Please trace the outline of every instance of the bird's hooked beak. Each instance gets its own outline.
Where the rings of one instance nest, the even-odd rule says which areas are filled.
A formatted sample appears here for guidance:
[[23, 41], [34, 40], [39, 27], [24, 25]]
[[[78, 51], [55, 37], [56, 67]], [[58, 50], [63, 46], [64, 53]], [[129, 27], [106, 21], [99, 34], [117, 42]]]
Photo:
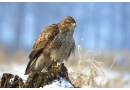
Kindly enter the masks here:
[[70, 24], [74, 27], [76, 27], [76, 23], [72, 23]]

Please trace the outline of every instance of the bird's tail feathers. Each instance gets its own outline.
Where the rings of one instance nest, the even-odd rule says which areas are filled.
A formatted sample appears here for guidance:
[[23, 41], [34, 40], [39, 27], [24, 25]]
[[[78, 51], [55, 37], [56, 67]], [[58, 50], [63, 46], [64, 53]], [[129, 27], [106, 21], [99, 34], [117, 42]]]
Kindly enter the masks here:
[[25, 71], [25, 74], [23, 75], [26, 75], [30, 73], [31, 71], [32, 70], [33, 70], [34, 65], [35, 67], [35, 60], [37, 59], [31, 59], [27, 65], [27, 67]]

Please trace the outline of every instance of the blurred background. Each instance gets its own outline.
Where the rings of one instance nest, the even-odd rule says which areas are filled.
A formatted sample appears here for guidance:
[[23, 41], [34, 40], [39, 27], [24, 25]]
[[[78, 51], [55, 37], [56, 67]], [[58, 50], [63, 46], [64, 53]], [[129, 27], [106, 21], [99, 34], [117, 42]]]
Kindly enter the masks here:
[[[130, 3], [104, 3], [100, 2], [96, 3], [92, 2], [87, 2], [79, 3], [81, 2], [74, 3], [76, 2], [70, 3], [71, 2], [65, 3], [51, 2], [49, 3], [45, 2], [33, 3], [29, 2], [23, 3], [7, 3], [0, 2], [0, 78], [2, 75], [2, 73], [8, 72], [15, 74], [24, 74], [24, 71], [28, 62], [28, 56], [30, 53], [32, 49], [32, 47], [36, 38], [40, 33], [44, 27], [51, 24], [60, 22], [64, 17], [68, 16], [72, 16], [75, 20], [77, 22], [77, 26], [74, 33], [74, 37], [76, 45], [76, 53], [78, 52], [77, 49], [78, 45], [82, 43], [83, 52], [85, 53], [89, 50], [95, 52], [90, 55], [95, 55], [95, 60], [99, 61], [104, 63], [105, 66], [109, 68], [111, 65], [114, 59], [116, 58], [116, 62], [115, 62], [113, 67], [112, 68], [108, 78], [112, 78], [112, 79], [116, 85], [114, 84], [109, 84], [105, 86], [108, 87], [130, 87], [130, 73], [130, 17]], [[78, 56], [77, 53], [76, 56]], [[117, 83], [118, 80], [118, 85]]]

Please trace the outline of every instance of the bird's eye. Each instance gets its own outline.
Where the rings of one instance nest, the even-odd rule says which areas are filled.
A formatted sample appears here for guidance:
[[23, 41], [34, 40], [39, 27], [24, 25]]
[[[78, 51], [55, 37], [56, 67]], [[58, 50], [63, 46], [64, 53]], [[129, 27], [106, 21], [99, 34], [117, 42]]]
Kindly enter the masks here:
[[68, 21], [67, 21], [66, 23], [72, 23]]
[[66, 20], [66, 23], [72, 23], [68, 20]]

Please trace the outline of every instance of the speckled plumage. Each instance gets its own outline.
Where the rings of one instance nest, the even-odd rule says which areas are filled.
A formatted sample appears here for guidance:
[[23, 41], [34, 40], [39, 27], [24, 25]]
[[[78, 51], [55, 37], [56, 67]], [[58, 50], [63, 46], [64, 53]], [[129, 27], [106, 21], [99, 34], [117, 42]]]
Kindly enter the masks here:
[[[72, 17], [68, 16], [67, 17], [63, 19], [60, 23], [56, 24], [53, 24], [45, 27], [40, 34], [36, 39], [34, 44], [33, 49], [29, 56], [30, 61], [29, 62], [25, 71], [25, 75], [30, 73], [31, 71], [34, 72], [41, 72], [43, 68], [45, 68], [55, 64], [55, 63], [60, 62], [60, 64], [63, 60], [67, 60], [72, 52], [73, 54], [75, 50], [75, 42], [73, 36], [74, 31], [76, 24], [75, 20]], [[56, 60], [56, 62], [50, 60], [53, 56]]]

